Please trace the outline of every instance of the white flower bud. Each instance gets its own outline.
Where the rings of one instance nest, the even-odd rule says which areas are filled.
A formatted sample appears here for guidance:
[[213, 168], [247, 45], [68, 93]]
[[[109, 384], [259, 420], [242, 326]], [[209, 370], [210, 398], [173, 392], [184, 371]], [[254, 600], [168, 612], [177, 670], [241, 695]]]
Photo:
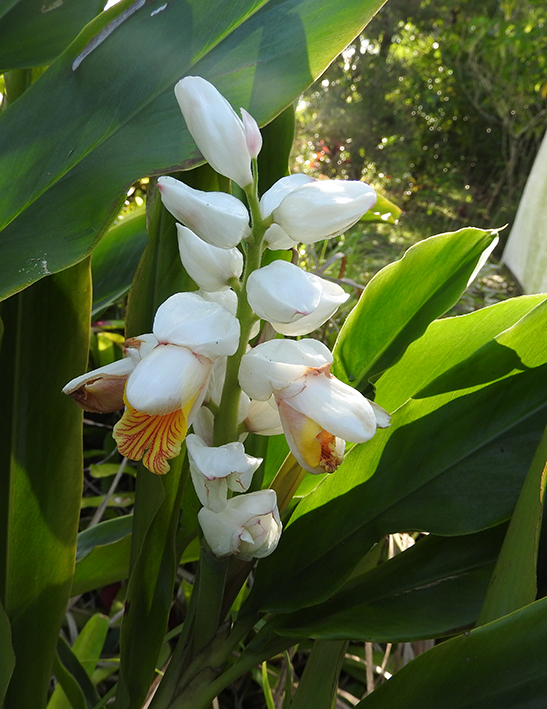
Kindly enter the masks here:
[[[297, 173], [280, 179], [268, 190], [263, 194], [260, 200], [260, 209], [262, 217], [265, 218], [271, 215], [273, 211], [290, 192], [303, 185], [308, 183], [315, 182], [314, 178], [302, 173]], [[297, 243], [277, 224], [272, 224], [267, 230], [264, 237], [264, 242], [271, 250], [293, 248]]]
[[235, 181], [242, 189], [253, 182], [251, 167], [251, 154], [248, 147], [247, 137], [243, 122], [237, 115], [229, 103], [212, 84], [200, 77], [187, 76], [175, 85], [175, 94], [189, 130], [203, 156], [217, 172]]
[[243, 255], [235, 248], [229, 249], [219, 248], [207, 243], [201, 239], [188, 228], [177, 223], [179, 251], [182, 263], [189, 275], [199, 287], [209, 292], [219, 291], [229, 288], [228, 280], [234, 278], [239, 279], [243, 269]]
[[376, 195], [373, 189], [364, 182], [337, 180], [318, 180], [312, 183], [305, 184], [290, 192], [272, 212], [273, 220], [296, 242], [312, 243], [341, 234], [358, 221], [376, 202]]
[[251, 158], [256, 158], [258, 155], [262, 147], [262, 137], [258, 125], [255, 120], [245, 109], [240, 108], [246, 137], [247, 145]]
[[270, 264], [251, 273], [247, 283], [247, 294], [249, 303], [254, 311], [260, 318], [270, 322], [276, 331], [287, 336], [305, 335], [320, 327], [349, 297], [341, 287], [317, 276], [306, 272], [294, 264], [281, 260], [276, 260]]
[[204, 241], [217, 247], [227, 249], [233, 248], [250, 235], [249, 214], [243, 203], [235, 197], [223, 192], [207, 192], [194, 189], [184, 183], [169, 176], [159, 177], [157, 182], [163, 204], [174, 217], [188, 227]]

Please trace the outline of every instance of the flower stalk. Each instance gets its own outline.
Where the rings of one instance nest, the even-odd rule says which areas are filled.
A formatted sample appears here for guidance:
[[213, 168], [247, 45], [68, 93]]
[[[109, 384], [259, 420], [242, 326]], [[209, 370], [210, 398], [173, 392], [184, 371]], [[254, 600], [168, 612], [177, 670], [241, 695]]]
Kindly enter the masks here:
[[247, 241], [247, 252], [244, 270], [240, 286], [237, 293], [238, 301], [236, 316], [240, 323], [241, 333], [238, 348], [233, 356], [228, 356], [225, 381], [218, 413], [215, 417], [214, 440], [214, 445], [218, 446], [238, 440], [238, 428], [237, 415], [241, 388], [238, 380], [238, 376], [241, 360], [247, 349], [252, 328], [257, 319], [248, 301], [246, 285], [251, 274], [260, 267], [263, 249], [264, 234], [271, 223], [271, 217], [263, 218], [261, 214], [258, 195], [258, 179], [257, 162], [255, 158], [253, 162], [254, 174], [254, 181], [246, 191], [247, 200], [251, 215], [251, 235]]

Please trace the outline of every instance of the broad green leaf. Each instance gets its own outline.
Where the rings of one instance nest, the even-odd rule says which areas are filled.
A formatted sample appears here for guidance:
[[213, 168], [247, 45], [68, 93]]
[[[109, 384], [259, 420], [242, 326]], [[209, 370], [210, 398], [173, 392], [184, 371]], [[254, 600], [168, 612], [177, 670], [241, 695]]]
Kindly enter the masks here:
[[375, 206], [364, 214], [359, 221], [361, 223], [365, 222], [386, 223], [393, 225], [397, 224], [402, 212], [402, 209], [381, 194], [377, 192], [377, 200]]
[[193, 166], [200, 158], [185, 128], [171, 89], [184, 74], [199, 74], [213, 81], [235, 107], [245, 106], [262, 125], [278, 114], [308, 86], [358, 33], [381, 6], [384, 0], [352, 0], [342, 3], [320, 0], [221, 0], [206, 3], [195, 0], [183, 3], [169, 2], [157, 13], [146, 2], [111, 32], [94, 41], [106, 20], [99, 16], [35, 83], [0, 116], [0, 222], [4, 227], [0, 249], [0, 280], [3, 298], [37, 280], [80, 260], [94, 248], [117, 213], [125, 190], [139, 177]]
[[68, 45], [83, 27], [95, 17], [104, 7], [104, 0], [65, 0], [61, 2], [54, 0], [17, 0], [13, 2], [4, 3], [5, 7], [0, 10], [0, 74], [9, 69], [41, 66], [51, 63]]
[[298, 638], [346, 639], [356, 641], [391, 642], [404, 642], [450, 635], [474, 624], [480, 611], [488, 585], [506, 530], [506, 524], [477, 534], [447, 538], [430, 535], [405, 551], [370, 571], [352, 579], [327, 602], [284, 616], [277, 617], [273, 624], [277, 633]]
[[3, 702], [6, 691], [14, 668], [15, 660], [11, 639], [11, 632], [9, 620], [2, 606], [0, 604], [0, 702]]
[[411, 344], [401, 359], [384, 373], [376, 383], [375, 400], [391, 413], [408, 399], [434, 379], [468, 357], [475, 351], [505, 330], [512, 326], [532, 309], [547, 299], [546, 295], [534, 295], [510, 299], [465, 315], [439, 320], [432, 323], [422, 337]]
[[415, 659], [358, 704], [357, 709], [385, 709], [404, 706], [404, 709], [422, 709], [426, 706], [447, 709], [542, 709], [545, 705], [545, 695], [547, 684], [547, 664], [545, 660], [545, 649], [547, 642], [547, 599], [544, 598], [494, 622], [438, 645]]
[[77, 544], [76, 562], [80, 562], [84, 558], [98, 546], [102, 546], [115, 543], [119, 541], [131, 533], [132, 529], [133, 515], [126, 515], [102, 522], [94, 526], [79, 533]]
[[93, 253], [92, 265], [93, 299], [92, 315], [95, 316], [105, 310], [108, 306], [122, 297], [128, 292], [136, 270], [148, 240], [146, 229], [146, 217], [144, 208], [139, 208], [119, 221], [115, 222]]
[[88, 352], [90, 295], [89, 262], [82, 262], [78, 266], [49, 278], [1, 305], [5, 329], [0, 358], [3, 374], [0, 383], [0, 467], [1, 471], [0, 595], [11, 625], [16, 664], [5, 702], [6, 709], [28, 707], [39, 709], [45, 705], [58, 636], [72, 584], [82, 484], [82, 411], [60, 391], [67, 381], [85, 370]]
[[346, 320], [338, 337], [333, 351], [334, 361], [333, 371], [337, 377], [361, 390], [366, 389], [368, 380], [394, 364], [412, 342], [422, 336], [429, 324], [455, 304], [464, 291], [483, 253], [496, 237], [494, 232], [468, 228], [457, 232], [438, 235], [420, 242], [409, 249], [401, 260], [386, 267], [370, 281], [357, 304]]
[[[109, 627], [109, 618], [97, 612], [90, 618], [82, 629], [77, 638], [72, 649], [75, 656], [89, 678], [94, 671], [101, 654]], [[51, 698], [47, 705], [47, 709], [71, 709], [71, 705], [62, 687], [59, 684], [55, 689]], [[78, 676], [82, 676], [79, 672]], [[89, 684], [85, 685], [89, 688]]]
[[504, 346], [494, 339], [470, 356], [444, 375], [452, 386], [426, 398], [410, 400], [395, 412], [389, 429], [378, 431], [372, 441], [354, 447], [336, 473], [328, 477], [300, 504], [283, 534], [276, 554], [260, 562], [252, 595], [255, 602], [270, 610], [292, 610], [324, 600], [336, 589], [373, 543], [386, 533], [407, 530], [422, 530], [441, 535], [469, 534], [496, 524], [510, 516], [535, 449], [543, 432], [547, 410], [547, 350], [535, 333], [547, 329], [547, 303], [541, 303], [499, 338], [511, 345], [517, 369], [504, 371], [494, 366], [489, 382], [487, 372]]

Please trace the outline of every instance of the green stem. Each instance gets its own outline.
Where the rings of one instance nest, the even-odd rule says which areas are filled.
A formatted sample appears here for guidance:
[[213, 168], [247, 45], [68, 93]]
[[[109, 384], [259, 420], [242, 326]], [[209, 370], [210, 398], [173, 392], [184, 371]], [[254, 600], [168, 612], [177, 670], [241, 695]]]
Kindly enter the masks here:
[[294, 644], [294, 639], [280, 637], [276, 636], [262, 646], [251, 652], [244, 652], [235, 663], [219, 676], [214, 670], [214, 664], [207, 665], [202, 663], [202, 671], [194, 675], [193, 679], [185, 683], [184, 689], [173, 699], [172, 703], [168, 705], [168, 709], [209, 709], [211, 702], [230, 684], [265, 660], [285, 650]]
[[247, 242], [248, 246], [244, 272], [238, 296], [238, 306], [236, 315], [240, 323], [241, 331], [239, 345], [236, 353], [228, 358], [224, 387], [218, 413], [215, 418], [214, 445], [218, 446], [238, 439], [237, 417], [241, 390], [239, 385], [238, 376], [241, 359], [246, 351], [253, 325], [257, 319], [248, 302], [246, 290], [246, 284], [250, 274], [260, 266], [263, 247], [263, 238], [271, 220], [262, 219], [256, 187], [254, 185], [246, 192], [252, 221], [252, 233]]
[[193, 638], [192, 656], [195, 656], [212, 641], [222, 620], [221, 611], [227, 572], [228, 571], [229, 557], [218, 558], [213, 554], [204, 540], [202, 538], [198, 581], [193, 593], [197, 593], [197, 602]]

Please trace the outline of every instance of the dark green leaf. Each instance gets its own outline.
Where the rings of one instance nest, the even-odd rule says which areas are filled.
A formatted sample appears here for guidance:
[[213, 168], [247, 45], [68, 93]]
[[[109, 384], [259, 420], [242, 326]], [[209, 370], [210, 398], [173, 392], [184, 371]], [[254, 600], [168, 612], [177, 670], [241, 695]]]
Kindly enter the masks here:
[[337, 377], [361, 390], [366, 388], [368, 380], [394, 364], [412, 342], [422, 336], [429, 324], [455, 304], [465, 290], [482, 254], [495, 238], [494, 232], [468, 228], [452, 233], [438, 235], [420, 242], [409, 249], [401, 260], [386, 267], [370, 281], [356, 306], [345, 321], [333, 350], [334, 362], [333, 371]]
[[426, 706], [452, 709], [544, 709], [547, 684], [547, 664], [545, 660], [545, 649], [547, 642], [547, 599], [543, 599], [508, 616], [437, 646], [412, 661], [357, 705], [358, 709], [387, 709], [393, 707], [403, 707], [407, 709], [422, 709]]
[[11, 639], [11, 633], [9, 620], [2, 606], [0, 604], [0, 702], [3, 702], [6, 691], [14, 668], [15, 660]]
[[46, 3], [41, 0], [15, 0], [15, 2], [4, 3], [4, 8], [0, 9], [0, 74], [9, 69], [41, 66], [51, 63], [68, 45], [76, 36], [80, 30], [100, 12], [104, 6], [103, 0], [50, 0]]
[[[324, 600], [337, 588], [374, 541], [390, 531], [423, 530], [442, 535], [469, 534], [499, 523], [511, 514], [535, 449], [544, 429], [547, 412], [547, 352], [534, 332], [547, 329], [547, 305], [543, 302], [497, 340], [492, 340], [466, 359], [470, 366], [456, 365], [459, 377], [449, 377], [453, 390], [408, 402], [393, 414], [391, 429], [378, 431], [372, 441], [354, 447], [338, 471], [324, 480], [298, 507], [283, 535], [275, 555], [259, 563], [253, 594], [266, 609], [292, 610]], [[511, 343], [514, 360], [522, 365], [498, 379], [500, 371], [492, 370], [492, 381], [484, 381], [487, 365], [505, 345], [500, 343]], [[483, 382], [469, 388], [468, 384], [479, 372]]]
[[334, 641], [316, 641], [314, 644], [291, 704], [291, 709], [331, 709], [336, 698], [339, 677], [347, 646], [347, 641]]
[[69, 700], [72, 709], [89, 709], [82, 690], [77, 681], [67, 669], [61, 661], [58, 655], [56, 655], [53, 667], [53, 672], [57, 681], [62, 688], [65, 695]]
[[[90, 677], [95, 668], [103, 648], [109, 626], [109, 618], [97, 612], [87, 622], [79, 634], [72, 649], [75, 657], [79, 661], [80, 667], [72, 673], [74, 677], [81, 678], [82, 669]], [[47, 709], [71, 709], [71, 705], [61, 685], [57, 685], [48, 704]], [[89, 681], [84, 681], [88, 696], [92, 697]], [[69, 659], [66, 664], [69, 669], [74, 663]], [[59, 657], [65, 657], [67, 653], [63, 654], [62, 649]]]
[[132, 529], [133, 515], [126, 515], [102, 522], [94, 526], [79, 533], [78, 538], [76, 561], [79, 562], [86, 556], [96, 547], [115, 543], [127, 536], [131, 534]]
[[129, 574], [130, 553], [131, 547], [131, 535], [127, 535], [109, 544], [96, 546], [83, 558], [76, 564], [71, 593], [70, 595], [74, 596], [118, 582], [128, 578]]
[[544, 507], [544, 502], [547, 471], [547, 428], [546, 428], [529, 470], [511, 520], [509, 527], [488, 591], [479, 619], [480, 624], [489, 622], [520, 608], [534, 601], [537, 596], [537, 572], [538, 550]]
[[75, 681], [79, 687], [85, 699], [86, 706], [91, 709], [101, 700], [86, 671], [73, 651], [66, 641], [60, 636], [57, 647], [58, 656], [59, 660]]
[[289, 162], [295, 135], [295, 106], [291, 104], [274, 119], [262, 129], [263, 146], [258, 158], [259, 191], [260, 195], [266, 191], [279, 179], [289, 174]]
[[360, 31], [382, 4], [384, 0], [349, 0], [341, 4], [325, 0], [271, 0], [263, 6], [263, 0], [218, 0], [206, 3], [195, 0], [182, 3], [170, 2], [156, 14], [147, 2], [99, 42], [93, 40], [106, 22], [99, 16], [28, 91], [0, 115], [0, 223], [5, 226], [0, 249], [0, 281], [4, 297], [81, 259], [94, 248], [117, 213], [125, 190], [139, 177], [190, 167], [200, 158], [184, 126], [172, 90], [175, 82], [187, 73], [209, 77], [236, 107], [245, 106], [263, 125], [295, 99]]
[[146, 228], [146, 217], [144, 208], [136, 210], [122, 220], [116, 222], [109, 230], [93, 254], [92, 265], [93, 297], [92, 314], [94, 317], [128, 292], [136, 270], [148, 240]]
[[82, 411], [60, 391], [67, 381], [86, 370], [89, 335], [90, 283], [88, 262], [47, 279], [2, 305], [5, 330], [0, 358], [3, 374], [0, 383], [0, 466], [1, 470], [0, 592], [6, 612], [11, 622], [16, 665], [5, 703], [6, 708], [32, 707], [38, 709], [44, 706], [59, 632], [72, 584], [82, 484]]
[[357, 641], [392, 642], [412, 641], [452, 634], [475, 623], [506, 531], [506, 525], [475, 534], [451, 538], [429, 536], [410, 548], [372, 570], [351, 580], [327, 602], [275, 619], [275, 629], [277, 633], [303, 639], [308, 637], [328, 639], [345, 639]]

